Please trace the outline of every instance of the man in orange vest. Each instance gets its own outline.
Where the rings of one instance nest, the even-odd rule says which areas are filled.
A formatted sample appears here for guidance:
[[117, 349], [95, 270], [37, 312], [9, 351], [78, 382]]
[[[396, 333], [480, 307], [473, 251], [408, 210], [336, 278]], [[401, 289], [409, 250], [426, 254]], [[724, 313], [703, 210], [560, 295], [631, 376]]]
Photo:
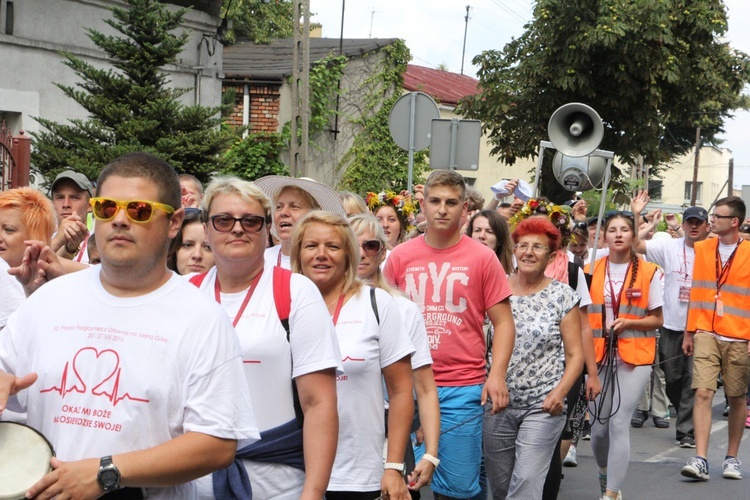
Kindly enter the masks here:
[[723, 478], [741, 479], [740, 463], [737, 456], [746, 418], [746, 397], [750, 375], [750, 300], [750, 243], [740, 238], [738, 229], [746, 215], [746, 206], [740, 197], [731, 196], [718, 200], [711, 216], [711, 230], [719, 237], [695, 243], [695, 258], [686, 331], [682, 347], [686, 354], [694, 356], [694, 368], [692, 388], [696, 390], [693, 415], [697, 456], [690, 458], [680, 473], [684, 476], [703, 481], [709, 480], [707, 455], [711, 425], [711, 403], [717, 387], [716, 381], [720, 371], [724, 381], [724, 389], [730, 404], [727, 453], [723, 465]]

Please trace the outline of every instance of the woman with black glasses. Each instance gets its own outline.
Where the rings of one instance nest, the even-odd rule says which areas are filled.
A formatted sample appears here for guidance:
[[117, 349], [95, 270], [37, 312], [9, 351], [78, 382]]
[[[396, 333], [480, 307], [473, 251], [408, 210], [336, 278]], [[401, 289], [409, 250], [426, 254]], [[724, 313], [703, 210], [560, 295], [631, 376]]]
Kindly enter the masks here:
[[336, 371], [341, 359], [331, 320], [318, 288], [305, 277], [265, 263], [264, 255], [271, 216], [270, 200], [252, 183], [231, 177], [214, 179], [206, 190], [203, 209], [207, 240], [214, 253], [216, 265], [210, 270], [191, 279], [208, 296], [220, 303], [233, 323], [238, 336], [255, 415], [261, 434], [260, 442], [238, 449], [234, 466], [199, 480], [201, 498], [226, 497], [230, 483], [236, 497], [249, 498], [247, 490], [237, 491], [233, 487], [249, 482], [256, 498], [292, 499], [324, 497], [335, 455], [338, 431], [336, 392]]
[[595, 261], [590, 290], [592, 303], [589, 307], [589, 320], [594, 334], [595, 352], [603, 390], [591, 407], [592, 412], [591, 445], [598, 466], [602, 500], [622, 498], [620, 489], [624, 483], [630, 457], [630, 419], [649, 379], [656, 350], [656, 332], [662, 324], [662, 293], [656, 265], [640, 259], [635, 250], [637, 236], [632, 212], [615, 211], [605, 214], [605, 240], [608, 255]]

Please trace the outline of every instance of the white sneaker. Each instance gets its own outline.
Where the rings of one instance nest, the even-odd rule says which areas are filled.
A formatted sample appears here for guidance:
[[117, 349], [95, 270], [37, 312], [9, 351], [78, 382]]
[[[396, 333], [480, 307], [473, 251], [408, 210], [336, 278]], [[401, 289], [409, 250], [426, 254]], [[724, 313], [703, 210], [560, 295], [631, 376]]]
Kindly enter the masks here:
[[568, 452], [562, 462], [563, 466], [568, 467], [577, 467], [577, 461], [576, 446], [571, 445]]
[[742, 479], [742, 476], [740, 468], [741, 462], [736, 458], [728, 458], [722, 463], [723, 470], [722, 477], [729, 479]]
[[610, 497], [605, 494], [606, 495], [602, 496], [600, 500], [623, 500], [623, 498], [621, 492], [618, 492], [617, 497]]
[[705, 460], [698, 457], [691, 457], [686, 464], [681, 470], [681, 475], [687, 477], [701, 481], [705, 481], [709, 480], [708, 466]]

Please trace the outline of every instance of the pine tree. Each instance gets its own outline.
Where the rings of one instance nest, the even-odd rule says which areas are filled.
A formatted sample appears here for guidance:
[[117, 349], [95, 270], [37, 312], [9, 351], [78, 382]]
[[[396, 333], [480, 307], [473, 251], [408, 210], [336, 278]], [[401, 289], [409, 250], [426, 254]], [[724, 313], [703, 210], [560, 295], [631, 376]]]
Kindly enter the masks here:
[[65, 63], [83, 80], [75, 86], [56, 85], [68, 96], [85, 108], [90, 115], [88, 119], [72, 119], [68, 125], [46, 119], [36, 118], [47, 130], [34, 135], [33, 164], [49, 181], [64, 168], [72, 168], [94, 179], [109, 161], [124, 154], [135, 151], [148, 151], [168, 161], [180, 172], [193, 174], [205, 183], [211, 173], [220, 169], [220, 155], [230, 144], [234, 133], [220, 127], [220, 107], [185, 106], [178, 101], [179, 97], [190, 89], [168, 87], [170, 82], [161, 68], [175, 62], [188, 38], [188, 32], [172, 33], [179, 25], [187, 9], [171, 12], [157, 0], [126, 0], [128, 8], [112, 8], [113, 18], [104, 21], [124, 36], [110, 36], [87, 28], [87, 36], [108, 55], [114, 69], [99, 69], [69, 53], [64, 53]]

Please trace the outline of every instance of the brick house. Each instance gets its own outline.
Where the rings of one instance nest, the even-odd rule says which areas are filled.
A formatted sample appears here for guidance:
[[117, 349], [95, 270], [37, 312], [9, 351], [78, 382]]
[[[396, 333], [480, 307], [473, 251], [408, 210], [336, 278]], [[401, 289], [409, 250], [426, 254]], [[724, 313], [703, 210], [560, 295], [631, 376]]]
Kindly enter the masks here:
[[[223, 73], [222, 92], [235, 91], [235, 109], [226, 121], [233, 125], [249, 125], [250, 132], [280, 132], [285, 124], [291, 120], [291, 86], [288, 79], [292, 75], [293, 39], [277, 39], [266, 45], [256, 45], [248, 40], [223, 48]], [[338, 130], [334, 130], [333, 124], [326, 130], [310, 138], [311, 142], [305, 175], [335, 187], [342, 175], [336, 168], [345, 152], [350, 148], [353, 140], [353, 127], [348, 126], [350, 119], [358, 116], [362, 97], [358, 92], [362, 81], [369, 76], [381, 58], [379, 51], [396, 40], [393, 39], [345, 39], [341, 41], [343, 54], [348, 58], [341, 84]], [[310, 37], [310, 59], [311, 65], [331, 54], [339, 54], [339, 38], [324, 38]], [[287, 157], [282, 159], [289, 165]]]

